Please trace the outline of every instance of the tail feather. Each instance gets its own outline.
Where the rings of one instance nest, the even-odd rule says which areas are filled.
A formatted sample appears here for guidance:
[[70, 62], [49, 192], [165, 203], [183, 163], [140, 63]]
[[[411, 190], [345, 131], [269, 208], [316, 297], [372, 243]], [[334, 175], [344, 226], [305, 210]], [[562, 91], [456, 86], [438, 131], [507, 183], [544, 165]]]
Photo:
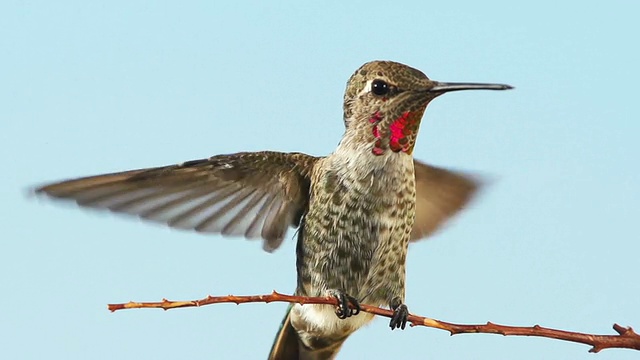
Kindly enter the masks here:
[[[269, 355], [268, 360], [330, 360], [335, 358], [347, 336], [331, 340], [324, 338], [319, 338], [303, 331], [305, 341], [301, 340], [300, 335], [297, 330], [293, 327], [291, 320], [291, 314], [294, 305], [292, 303], [288, 308], [275, 339]], [[307, 346], [312, 344], [317, 345], [323, 344], [319, 347], [313, 349]]]
[[291, 324], [290, 319], [291, 309], [294, 307], [292, 303], [288, 308], [285, 316], [281, 324], [268, 358], [268, 360], [288, 360], [286, 359], [296, 360], [300, 360], [299, 342], [297, 333]]

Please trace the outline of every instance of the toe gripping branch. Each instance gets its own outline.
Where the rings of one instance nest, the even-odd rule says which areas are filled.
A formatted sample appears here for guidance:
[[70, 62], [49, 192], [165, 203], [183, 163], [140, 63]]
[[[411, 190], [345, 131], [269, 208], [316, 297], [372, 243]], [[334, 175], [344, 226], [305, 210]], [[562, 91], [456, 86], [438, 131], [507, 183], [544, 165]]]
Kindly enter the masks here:
[[339, 319], [344, 319], [359, 314], [361, 310], [361, 308], [358, 300], [342, 291], [336, 290], [338, 291], [330, 291], [331, 296], [335, 297], [338, 302], [335, 312]]
[[408, 319], [409, 313], [408, 308], [405, 304], [398, 300], [391, 303], [390, 307], [393, 311], [393, 315], [390, 321], [389, 327], [393, 330], [399, 328], [403, 330], [405, 329]]

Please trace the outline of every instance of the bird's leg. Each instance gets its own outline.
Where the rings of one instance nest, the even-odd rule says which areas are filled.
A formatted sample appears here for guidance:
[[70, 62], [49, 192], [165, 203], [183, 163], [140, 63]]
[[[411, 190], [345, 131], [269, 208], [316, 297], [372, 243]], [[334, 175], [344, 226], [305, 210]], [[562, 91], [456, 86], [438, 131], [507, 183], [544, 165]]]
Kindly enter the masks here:
[[392, 316], [389, 327], [393, 330], [397, 328], [404, 330], [406, 326], [407, 320], [409, 314], [407, 306], [404, 304], [400, 298], [396, 298], [390, 303], [390, 308], [394, 311], [393, 318]]
[[[335, 297], [338, 301], [335, 312], [339, 319], [344, 319], [359, 314], [360, 310], [360, 305], [358, 300], [341, 290], [332, 289], [327, 291], [328, 295]], [[350, 305], [354, 307], [352, 309]]]

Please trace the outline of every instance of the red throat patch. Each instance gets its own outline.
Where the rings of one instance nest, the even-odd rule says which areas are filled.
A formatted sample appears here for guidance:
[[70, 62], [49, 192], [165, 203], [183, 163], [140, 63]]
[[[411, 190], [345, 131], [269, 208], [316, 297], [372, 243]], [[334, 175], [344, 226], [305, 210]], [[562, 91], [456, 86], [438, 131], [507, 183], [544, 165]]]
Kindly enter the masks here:
[[[389, 148], [396, 153], [401, 151], [410, 154], [412, 153], [420, 116], [416, 116], [416, 113], [409, 112], [405, 112], [391, 123], [389, 127]], [[373, 125], [372, 132], [376, 140], [372, 152], [376, 155], [382, 155], [384, 152], [380, 131], [377, 124], [382, 120], [382, 115], [377, 111], [369, 120]]]

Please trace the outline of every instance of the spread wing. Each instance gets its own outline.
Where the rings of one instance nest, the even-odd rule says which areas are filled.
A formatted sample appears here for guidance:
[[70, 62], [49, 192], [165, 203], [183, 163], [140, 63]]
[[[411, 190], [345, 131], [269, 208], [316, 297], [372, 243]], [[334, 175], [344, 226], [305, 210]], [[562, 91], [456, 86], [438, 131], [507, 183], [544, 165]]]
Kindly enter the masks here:
[[190, 161], [177, 165], [137, 170], [80, 178], [47, 185], [36, 189], [36, 193], [43, 193], [55, 198], [75, 200], [81, 206], [108, 209], [115, 212], [136, 215], [144, 219], [165, 223], [175, 228], [190, 229], [200, 232], [243, 236], [247, 238], [264, 238], [264, 250], [272, 251], [280, 245], [289, 226], [297, 227], [307, 206], [311, 170], [318, 158], [299, 153], [256, 152], [214, 156], [207, 159]]
[[430, 235], [442, 225], [448, 219], [463, 208], [472, 198], [479, 185], [477, 181], [463, 174], [432, 166], [414, 160], [416, 183], [416, 216], [410, 239], [412, 241], [417, 241]]

